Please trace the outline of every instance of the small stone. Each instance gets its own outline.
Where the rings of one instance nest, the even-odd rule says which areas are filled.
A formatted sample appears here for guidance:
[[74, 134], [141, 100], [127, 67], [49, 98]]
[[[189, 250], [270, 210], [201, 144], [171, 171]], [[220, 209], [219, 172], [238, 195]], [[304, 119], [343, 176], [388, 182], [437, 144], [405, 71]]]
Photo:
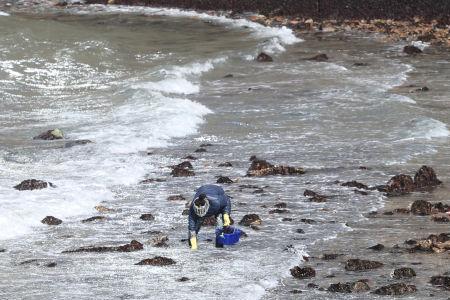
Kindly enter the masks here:
[[220, 167], [232, 167], [232, 164], [229, 162], [223, 162], [225, 163], [221, 163], [217, 166]]
[[382, 262], [357, 259], [351, 259], [346, 262], [345, 269], [348, 271], [361, 271], [366, 270], [379, 268], [383, 266]]
[[204, 148], [199, 148], [194, 151], [196, 153], [203, 153], [208, 151]]
[[411, 206], [411, 213], [413, 213], [415, 215], [431, 215], [432, 205], [430, 202], [423, 200], [415, 200]]
[[300, 294], [303, 292], [301, 290], [295, 289], [293, 290], [291, 290], [290, 293], [293, 294]]
[[293, 221], [293, 218], [284, 218], [283, 217], [282, 222], [289, 222]]
[[326, 202], [327, 201], [327, 197], [323, 195], [321, 195], [311, 190], [306, 189], [303, 194], [305, 197], [309, 197], [309, 200], [313, 202], [318, 202], [318, 203], [322, 202]]
[[352, 292], [351, 285], [348, 283], [342, 283], [338, 282], [340, 283], [330, 284], [330, 285], [327, 290], [330, 292], [348, 293], [350, 293]]
[[103, 216], [95, 216], [93, 217], [92, 217], [85, 219], [80, 222], [85, 223], [96, 221], [102, 221], [107, 219]]
[[368, 248], [369, 249], [377, 251], [380, 251], [384, 249], [386, 247], [382, 244], [377, 244]]
[[76, 146], [87, 145], [85, 144], [94, 143], [90, 140], [73, 140], [75, 141], [70, 141], [65, 143], [64, 146], [64, 148], [68, 148]]
[[57, 263], [56, 262], [52, 262], [47, 264], [44, 266], [51, 268], [58, 266], [57, 265]]
[[197, 160], [197, 158], [191, 155], [189, 155], [185, 157], [182, 159], [193, 160]]
[[297, 229], [296, 232], [300, 234], [304, 234], [306, 232], [302, 229]]
[[223, 77], [224, 78], [233, 78], [234, 77], [233, 74], [228, 74]]
[[147, 221], [151, 221], [155, 220], [154, 216], [152, 214], [148, 213], [144, 214], [143, 213], [140, 217], [141, 220]]
[[204, 143], [200, 145], [201, 148], [210, 147], [214, 145], [210, 143], [209, 143]]
[[407, 294], [416, 292], [417, 288], [413, 285], [407, 285], [404, 283], [397, 283], [385, 286], [384, 286], [377, 289], [373, 292], [374, 294], [383, 295], [390, 295], [394, 296]]
[[34, 179], [30, 179], [22, 181], [20, 184], [19, 184], [13, 187], [16, 189], [21, 191], [25, 190], [29, 190], [42, 189], [49, 187], [55, 187], [52, 183]]
[[64, 138], [64, 134], [63, 133], [60, 129], [56, 128], [56, 129], [46, 131], [37, 136], [36, 136], [32, 139], [49, 140], [62, 139]]
[[274, 207], [279, 208], [286, 208], [287, 206], [288, 205], [284, 202], [279, 202], [281, 203], [276, 203], [274, 206]]
[[317, 289], [319, 286], [317, 284], [313, 283], [309, 283], [308, 282], [307, 287], [313, 289]]
[[167, 245], [168, 240], [169, 240], [167, 235], [164, 235], [160, 234], [158, 235], [152, 239], [152, 246], [157, 247], [164, 247], [164, 248], [168, 247], [168, 243]]
[[301, 279], [311, 278], [316, 276], [316, 273], [314, 269], [310, 267], [304, 267], [302, 268], [298, 266], [293, 267], [295, 268], [290, 269], [291, 275], [296, 278]]
[[55, 217], [51, 216], [46, 216], [45, 218], [41, 220], [41, 223], [49, 225], [60, 225], [62, 222], [63, 221]]
[[401, 268], [395, 269], [391, 275], [392, 277], [396, 279], [411, 278], [416, 276], [416, 275], [415, 271], [411, 268], [410, 268], [404, 267], [406, 268]]
[[308, 60], [310, 60], [320, 62], [328, 61], [329, 58], [328, 57], [326, 54], [318, 54], [312, 57], [307, 59]]
[[257, 56], [256, 61], [261, 62], [273, 62], [273, 58], [269, 55], [263, 52], [261, 53]]
[[450, 291], [450, 276], [434, 276], [432, 277], [431, 278], [430, 283], [433, 285], [438, 286]]
[[177, 281], [180, 282], [185, 282], [191, 280], [187, 277], [180, 277], [182, 278], [178, 278]]
[[162, 266], [166, 266], [176, 264], [176, 263], [173, 259], [165, 257], [157, 256], [153, 257], [155, 258], [145, 259], [134, 265], [143, 265]]
[[344, 255], [342, 254], [323, 254], [321, 257], [322, 260], [334, 260], [338, 258], [338, 257]]
[[346, 182], [341, 184], [341, 186], [350, 187], [355, 187], [359, 189], [361, 189], [368, 190], [369, 188], [368, 186], [362, 183], [355, 181], [349, 181], [351, 182]]
[[228, 177], [224, 176], [219, 176], [219, 177], [216, 182], [216, 183], [223, 184], [230, 184], [234, 182]]
[[110, 212], [114, 212], [114, 210], [101, 205], [96, 206], [94, 207], [98, 212], [105, 213]]
[[403, 52], [409, 55], [413, 55], [422, 53], [423, 51], [416, 47], [411, 45], [408, 45], [403, 48]]
[[249, 215], [245, 215], [239, 223], [239, 225], [245, 226], [256, 225], [261, 225], [262, 221], [260, 217], [256, 214], [247, 214]]
[[301, 219], [300, 220], [300, 221], [307, 224], [312, 224], [310, 225], [315, 224], [317, 223], [315, 220], [303, 218]]
[[167, 201], [182, 201], [186, 200], [184, 196], [179, 194], [177, 195], [171, 195], [167, 197]]
[[291, 212], [287, 209], [271, 209], [273, 210], [269, 210], [269, 214], [282, 213], [286, 213]]

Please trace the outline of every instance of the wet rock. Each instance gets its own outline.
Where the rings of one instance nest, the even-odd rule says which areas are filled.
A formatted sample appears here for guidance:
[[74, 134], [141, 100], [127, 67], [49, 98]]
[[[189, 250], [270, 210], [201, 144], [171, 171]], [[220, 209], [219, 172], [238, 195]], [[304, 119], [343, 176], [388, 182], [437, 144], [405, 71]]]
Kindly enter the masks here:
[[431, 213], [432, 208], [432, 204], [429, 202], [422, 200], [415, 200], [411, 206], [411, 213], [413, 213], [415, 215], [430, 215]]
[[323, 195], [321, 195], [311, 190], [306, 189], [303, 194], [306, 198], [307, 196], [311, 202], [325, 202], [327, 201], [327, 197]]
[[394, 209], [393, 212], [393, 213], [398, 214], [408, 214], [412, 212], [408, 209], [404, 208], [396, 208], [398, 209]]
[[141, 220], [147, 221], [151, 221], [155, 220], [155, 217], [150, 213], [145, 213], [147, 214], [142, 214], [140, 217]]
[[435, 276], [431, 277], [430, 283], [433, 285], [441, 287], [447, 290], [450, 290], [450, 276]]
[[120, 246], [95, 246], [83, 247], [73, 250], [64, 251], [61, 253], [71, 253], [92, 252], [100, 253], [111, 252], [132, 252], [136, 251], [143, 250], [143, 244], [135, 240], [133, 240], [128, 244], [127, 244]]
[[235, 76], [232, 74], [228, 74], [223, 77], [224, 78], [232, 78]]
[[239, 223], [239, 225], [246, 226], [257, 225], [261, 225], [262, 221], [258, 215], [256, 214], [246, 214]]
[[441, 203], [443, 202], [440, 202], [433, 204], [433, 210], [438, 213], [445, 213], [450, 212], [450, 206], [446, 204]]
[[84, 140], [76, 140], [67, 142], [64, 144], [64, 148], [68, 148], [76, 146], [87, 145], [85, 144], [94, 143], [90, 140], [86, 140], [88, 139]]
[[176, 263], [173, 259], [165, 257], [157, 256], [153, 257], [155, 258], [145, 259], [134, 265], [142, 265], [161, 266], [166, 266], [176, 264]]
[[416, 276], [416, 275], [415, 271], [411, 268], [403, 267], [405, 268], [401, 268], [395, 269], [391, 275], [392, 277], [396, 279], [411, 278]]
[[321, 257], [322, 260], [334, 260], [338, 258], [339, 256], [343, 256], [343, 254], [335, 254], [331, 253], [333, 254], [323, 254]]
[[185, 282], [191, 280], [187, 277], [180, 277], [182, 278], [178, 278], [177, 281], [180, 282]]
[[232, 167], [232, 164], [229, 162], [223, 162], [225, 163], [221, 163], [217, 166], [220, 167]]
[[167, 197], [167, 201], [182, 201], [186, 200], [184, 196], [182, 195], [171, 195]]
[[139, 184], [148, 184], [156, 182], [163, 182], [167, 181], [165, 179], [155, 178], [148, 178], [150, 179], [146, 179], [139, 182]]
[[38, 139], [43, 140], [51, 140], [62, 139], [64, 138], [64, 134], [63, 133], [60, 129], [56, 128], [57, 129], [49, 130], [47, 131], [42, 133], [37, 136], [33, 137], [34, 140]]
[[256, 189], [251, 193], [256, 194], [260, 194], [264, 193], [264, 190], [261, 188], [257, 188], [259, 189]]
[[422, 50], [416, 47], [411, 45], [408, 45], [403, 48], [403, 52], [409, 55], [413, 55], [422, 53]]
[[299, 294], [303, 293], [302, 290], [294, 289], [295, 290], [291, 290], [290, 293], [293, 294]]
[[290, 269], [291, 275], [296, 278], [300, 279], [304, 279], [311, 278], [316, 276], [316, 271], [311, 267], [304, 267], [302, 268], [298, 266], [293, 267], [295, 268]]
[[216, 182], [216, 183], [225, 184], [230, 184], [234, 182], [228, 177], [224, 176], [223, 176], [219, 176]]
[[160, 234], [158, 235], [152, 239], [152, 246], [157, 247], [162, 247], [167, 248], [168, 246], [167, 242], [169, 241], [168, 237], [169, 236]]
[[415, 185], [417, 189], [424, 189], [436, 186], [441, 184], [442, 182], [438, 179], [436, 174], [433, 168], [426, 166], [422, 166], [416, 173], [414, 177], [414, 185]]
[[204, 143], [199, 146], [201, 148], [210, 147], [214, 145], [210, 143]]
[[434, 222], [441, 223], [448, 223], [450, 222], [450, 218], [448, 216], [444, 215], [440, 216], [433, 216], [432, 219]]
[[284, 202], [279, 202], [281, 203], [276, 203], [274, 206], [274, 207], [279, 208], [286, 208], [287, 206], [288, 205]]
[[348, 271], [361, 271], [366, 270], [379, 268], [383, 266], [382, 262], [357, 259], [351, 259], [346, 262], [345, 269]]
[[106, 220], [106, 217], [102, 216], [95, 216], [88, 218], [81, 221], [82, 223], [86, 223], [96, 221], [101, 221]]
[[386, 247], [382, 244], [377, 244], [368, 248], [369, 249], [377, 251], [380, 251], [384, 249]]
[[283, 217], [282, 222], [289, 222], [293, 221], [293, 218], [284, 218]]
[[416, 92], [428, 92], [429, 90], [429, 88], [425, 86], [414, 90]]
[[357, 194], [361, 195], [366, 196], [370, 193], [367, 192], [358, 190], [354, 190], [354, 193]]
[[63, 221], [55, 217], [51, 216], [46, 216], [45, 218], [41, 220], [41, 223], [49, 225], [60, 225], [62, 222]]
[[178, 169], [176, 168], [183, 169], [188, 169], [193, 170], [193, 164], [192, 166], [191, 162], [187, 161], [183, 161], [183, 162], [177, 165], [171, 166], [169, 166], [173, 169]]
[[368, 190], [369, 188], [368, 186], [362, 183], [355, 181], [349, 181], [351, 182], [346, 182], [341, 184], [341, 186], [350, 187], [355, 187], [359, 189], [363, 189]]
[[370, 286], [368, 284], [365, 280], [359, 280], [361, 281], [354, 282], [351, 286], [352, 292], [356, 293], [360, 293], [369, 291], [370, 290]]
[[352, 65], [360, 67], [365, 66], [369, 66], [370, 64], [363, 62], [356, 62]]
[[5, 253], [6, 251], [6, 249], [0, 248], [0, 253]]
[[303, 229], [297, 229], [296, 232], [300, 234], [304, 234], [305, 233]]
[[52, 262], [47, 264], [44, 266], [51, 268], [58, 266], [57, 265], [57, 263], [56, 262]]
[[331, 284], [327, 290], [330, 292], [348, 293], [350, 293], [352, 292], [351, 285], [350, 283], [342, 283], [338, 282], [340, 283]]
[[43, 189], [49, 187], [56, 187], [51, 182], [47, 182], [40, 180], [33, 179], [29, 179], [23, 181], [19, 184], [13, 187], [17, 190], [23, 191], [24, 190], [30, 190]]
[[189, 209], [185, 209], [182, 211], [182, 215], [189, 215]]
[[288, 166], [283, 166], [273, 165], [264, 160], [254, 158], [247, 172], [247, 176], [253, 177], [254, 176], [280, 175], [284, 175], [305, 174], [303, 168], [299, 168]]
[[30, 260], [26, 260], [19, 263], [18, 265], [31, 265], [29, 264], [39, 265], [39, 260], [37, 259], [28, 259]]
[[316, 224], [318, 222], [314, 221], [316, 220], [303, 218], [299, 220], [301, 221], [301, 222], [312, 225], [312, 224]]
[[192, 171], [186, 168], [174, 168], [171, 173], [172, 176], [175, 177], [184, 177], [195, 176], [195, 173]]
[[307, 286], [308, 288], [313, 289], [317, 289], [319, 286], [317, 284], [313, 283], [308, 283]]
[[395, 296], [413, 293], [417, 291], [417, 288], [413, 285], [407, 285], [404, 283], [397, 283], [393, 284], [381, 287], [375, 290], [373, 293], [379, 295], [388, 295]]
[[386, 186], [386, 190], [388, 194], [389, 195], [393, 196], [398, 195], [400, 195], [412, 192], [415, 190], [415, 185], [412, 178], [408, 175], [401, 174], [399, 175], [393, 176], [389, 181]]
[[256, 61], [261, 62], [273, 62], [273, 58], [269, 55], [263, 52], [261, 53], [257, 56]]
[[318, 54], [312, 57], [307, 59], [308, 60], [310, 60], [320, 62], [328, 61], [329, 58], [328, 57], [326, 54]]
[[101, 205], [96, 206], [94, 208], [99, 212], [104, 213], [113, 212], [116, 210], [111, 209]]
[[276, 214], [282, 213], [286, 213], [291, 212], [287, 209], [273, 209], [269, 211], [269, 214], [273, 214], [278, 213]]
[[193, 160], [197, 160], [197, 158], [191, 155], [189, 155], [185, 157], [182, 159]]
[[202, 153], [207, 152], [206, 148], [199, 148], [194, 151], [196, 153]]

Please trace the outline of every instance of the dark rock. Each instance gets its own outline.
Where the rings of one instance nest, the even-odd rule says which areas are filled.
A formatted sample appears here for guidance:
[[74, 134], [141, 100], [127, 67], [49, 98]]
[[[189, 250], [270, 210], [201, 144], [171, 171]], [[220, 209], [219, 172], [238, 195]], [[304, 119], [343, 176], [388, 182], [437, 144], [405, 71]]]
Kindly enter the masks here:
[[361, 280], [354, 282], [351, 286], [352, 292], [356, 293], [360, 293], [369, 291], [370, 290], [370, 286], [368, 284], [366, 280]]
[[221, 163], [217, 166], [220, 167], [232, 167], [232, 164], [229, 162], [223, 162], [225, 163]]
[[429, 90], [429, 88], [425, 86], [417, 89], [415, 89], [415, 92], [428, 92]]
[[184, 177], [195, 176], [195, 173], [192, 171], [188, 169], [182, 168], [174, 168], [171, 173], [172, 176], [175, 177]]
[[315, 220], [303, 218], [299, 220], [302, 222], [308, 224], [316, 224], [317, 222]]
[[393, 212], [397, 214], [409, 214], [411, 211], [409, 209], [403, 208], [396, 208], [398, 209], [394, 209]]
[[350, 187], [355, 187], [359, 189], [363, 189], [368, 190], [369, 188], [368, 186], [362, 183], [355, 181], [349, 181], [351, 182], [346, 182], [341, 184], [341, 186]]
[[219, 176], [219, 177], [216, 182], [216, 183], [225, 184], [230, 184], [234, 182], [228, 177], [224, 176]]
[[361, 271], [366, 270], [379, 268], [383, 266], [381, 262], [365, 260], [355, 259], [351, 259], [346, 262], [345, 269], [348, 271]]
[[269, 214], [282, 213], [286, 213], [291, 212], [287, 209], [273, 209], [269, 211]]
[[352, 65], [357, 66], [359, 67], [360, 66], [369, 66], [370, 64], [362, 62], [357, 62]]
[[189, 155], [183, 158], [184, 159], [193, 160], [197, 160], [197, 158], [191, 155]]
[[155, 258], [145, 259], [143, 260], [138, 263], [135, 264], [138, 265], [143, 265], [162, 266], [166, 266], [176, 264], [176, 263], [173, 259], [165, 257], [157, 256], [153, 257]]
[[305, 233], [303, 229], [297, 229], [296, 232], [300, 234], [304, 234]]
[[322, 260], [334, 260], [338, 258], [338, 257], [344, 255], [342, 254], [323, 254], [321, 257]]
[[155, 178], [148, 178], [150, 179], [146, 179], [139, 182], [139, 184], [147, 184], [157, 182], [163, 182], [167, 181], [165, 179]]
[[189, 209], [185, 209], [182, 211], [182, 215], [189, 215]]
[[203, 153], [208, 151], [204, 148], [199, 148], [194, 151], [196, 153]]
[[422, 49], [421, 51], [420, 49], [416, 47], [411, 45], [408, 45], [403, 48], [403, 52], [409, 55], [413, 55], [422, 53]]
[[107, 218], [103, 216], [95, 216], [93, 217], [92, 217], [85, 219], [80, 222], [85, 223], [96, 221], [104, 220]]
[[26, 260], [19, 263], [18, 265], [31, 265], [29, 264], [39, 265], [39, 260], [37, 259], [28, 259], [30, 260]]
[[293, 221], [293, 218], [284, 218], [283, 217], [282, 222], [289, 222]]
[[71, 253], [90, 252], [102, 253], [109, 252], [132, 252], [136, 251], [143, 250], [143, 244], [135, 240], [133, 240], [128, 244], [127, 244], [120, 246], [98, 246], [83, 247], [73, 250], [64, 251], [61, 253]]
[[350, 283], [342, 283], [338, 282], [340, 283], [331, 284], [327, 290], [330, 292], [348, 293], [350, 293], [352, 292], [351, 285]]
[[254, 155], [252, 155], [249, 159], [249, 161], [252, 161], [257, 159], [258, 158]]
[[325, 202], [327, 201], [327, 197], [323, 195], [321, 195], [311, 190], [306, 189], [303, 194], [305, 197], [309, 197], [309, 200], [313, 202]]
[[389, 195], [393, 196], [398, 195], [400, 195], [412, 192], [415, 190], [415, 185], [412, 178], [408, 175], [401, 174], [399, 175], [393, 176], [389, 181], [386, 186], [386, 190], [388, 194]]
[[173, 169], [188, 169], [193, 170], [193, 164], [192, 166], [191, 162], [187, 161], [183, 161], [183, 162], [179, 164], [174, 166], [169, 166]]
[[185, 282], [191, 280], [187, 277], [182, 277], [176, 280], [179, 282]]
[[422, 200], [415, 200], [411, 206], [411, 213], [413, 213], [415, 215], [430, 215], [431, 213], [432, 208], [432, 204], [429, 202]]
[[75, 141], [70, 141], [65, 143], [64, 146], [64, 148], [68, 148], [76, 146], [85, 145], [90, 143], [94, 143], [90, 140], [73, 140]]
[[16, 189], [21, 191], [25, 190], [29, 190], [42, 189], [49, 187], [56, 187], [52, 183], [34, 179], [30, 179], [22, 181], [20, 184], [19, 184], [13, 187]]
[[46, 216], [45, 218], [41, 220], [41, 223], [49, 225], [60, 225], [62, 222], [63, 221], [55, 217], [51, 216]]
[[214, 145], [210, 143], [204, 143], [199, 146], [201, 148], [210, 147]]
[[48, 140], [63, 139], [64, 137], [64, 136], [63, 132], [59, 129], [52, 129], [54, 130], [49, 130], [40, 134], [39, 135], [34, 137], [33, 139]]
[[208, 216], [210, 217], [205, 217], [203, 220], [203, 221], [202, 225], [205, 226], [215, 226], [216, 222], [216, 220], [215, 216]]
[[388, 188], [387, 185], [377, 185], [372, 188], [369, 189], [372, 190], [376, 190], [383, 193], [387, 193], [388, 192]]
[[431, 284], [437, 286], [444, 288], [447, 290], [450, 290], [450, 276], [433, 276], [430, 281]]
[[155, 220], [154, 216], [150, 213], [145, 213], [147, 214], [142, 214], [140, 217], [141, 220], [147, 221], [151, 221]]
[[355, 194], [357, 194], [366, 196], [370, 193], [367, 192], [358, 190], [354, 190]]
[[252, 162], [247, 172], [247, 176], [253, 177], [254, 176], [280, 175], [286, 175], [303, 174], [305, 173], [303, 169], [294, 167], [286, 166], [281, 166], [273, 165], [264, 160], [262, 160], [255, 158]]
[[256, 61], [261, 62], [273, 62], [273, 58], [269, 55], [263, 52], [261, 53], [257, 56]]
[[448, 223], [450, 222], [450, 218], [447, 216], [433, 216], [432, 219], [434, 222], [441, 223]]
[[383, 215], [394, 215], [394, 212], [390, 211], [385, 211], [387, 212], [383, 212]]
[[44, 266], [51, 268], [58, 266], [57, 265], [57, 263], [56, 262], [52, 262], [47, 264]]
[[399, 268], [394, 270], [392, 274], [392, 277], [396, 279], [411, 278], [416, 276], [416, 275], [415, 271], [411, 268], [403, 267], [405, 268]]
[[262, 221], [258, 215], [256, 214], [246, 214], [239, 223], [239, 225], [246, 226], [257, 225], [261, 225]]
[[434, 204], [433, 205], [433, 209], [437, 212], [441, 213], [445, 213], [450, 211], [450, 206], [446, 204], [441, 203], [443, 202], [439, 202]]
[[404, 283], [397, 283], [385, 286], [384, 286], [377, 289], [373, 292], [374, 294], [383, 295], [390, 295], [394, 296], [407, 294], [416, 292], [417, 288], [413, 285], [407, 285]]
[[167, 197], [167, 200], [170, 201], [182, 201], [186, 200], [184, 196], [182, 195], [169, 195], [171, 196]]
[[274, 207], [279, 208], [286, 208], [287, 206], [288, 205], [284, 202], [278, 202], [280, 203], [276, 203], [274, 206]]
[[264, 193], [264, 190], [261, 188], [257, 188], [259, 189], [256, 189], [251, 193], [256, 194], [260, 194]]
[[152, 239], [152, 246], [157, 247], [162, 247], [167, 248], [168, 246], [167, 242], [169, 241], [168, 236], [160, 234], [158, 235]]
[[368, 248], [369, 249], [377, 251], [380, 251], [384, 249], [386, 247], [382, 244], [377, 244]]
[[441, 184], [442, 182], [438, 179], [436, 174], [433, 168], [426, 166], [422, 166], [416, 173], [414, 177], [414, 185], [415, 185], [417, 189], [424, 189], [436, 186]]
[[232, 78], [235, 76], [232, 74], [228, 74], [223, 77], [224, 78]]
[[6, 252], [6, 249], [0, 248], [0, 253], [2, 253]]
[[308, 60], [310, 60], [320, 62], [328, 61], [329, 58], [328, 57], [326, 54], [319, 54], [317, 55], [316, 55], [312, 57], [307, 59]]
[[303, 293], [302, 290], [294, 289], [295, 290], [291, 290], [290, 293], [293, 294], [299, 294]]
[[308, 282], [307, 287], [313, 289], [317, 289], [319, 286], [317, 284], [313, 283], [309, 283]]
[[304, 267], [302, 268], [298, 266], [293, 267], [295, 268], [290, 269], [291, 275], [296, 278], [301, 279], [311, 278], [316, 276], [316, 273], [314, 269], [310, 267]]

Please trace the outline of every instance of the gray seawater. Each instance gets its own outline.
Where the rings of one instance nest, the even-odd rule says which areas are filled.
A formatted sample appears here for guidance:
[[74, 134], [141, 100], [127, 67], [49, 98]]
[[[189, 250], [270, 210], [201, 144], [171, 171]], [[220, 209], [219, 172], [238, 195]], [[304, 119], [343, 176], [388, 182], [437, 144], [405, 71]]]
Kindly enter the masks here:
[[[324, 287], [333, 282], [369, 278], [372, 287], [393, 282], [388, 273], [396, 266], [416, 264], [420, 276], [413, 280], [420, 290], [410, 298], [422, 299], [432, 293], [438, 298], [446, 298], [446, 293], [427, 285], [427, 278], [448, 271], [448, 256], [400, 256], [394, 253], [375, 254], [364, 249], [378, 242], [389, 245], [447, 230], [448, 225], [431, 224], [428, 217], [367, 218], [365, 213], [382, 208], [406, 207], [415, 199], [449, 202], [446, 184], [432, 193], [389, 199], [376, 191], [363, 196], [334, 182], [356, 180], [372, 185], [385, 183], [391, 176], [402, 172], [413, 174], [423, 163], [433, 166], [444, 183], [448, 182], [448, 143], [450, 67], [449, 52], [427, 49], [426, 55], [416, 58], [404, 57], [401, 52], [402, 44], [381, 44], [372, 38], [352, 34], [304, 36], [297, 40], [289, 30], [271, 29], [247, 22], [169, 10], [92, 6], [69, 9], [64, 13], [0, 16], [0, 247], [7, 251], [0, 253], [0, 298], [33, 299], [165, 299], [182, 298], [283, 299], [300, 297], [289, 292], [293, 289], [303, 289], [302, 299], [350, 298], [305, 288], [307, 283], [314, 282]], [[198, 186], [216, 181], [218, 175], [230, 176], [236, 182], [223, 187], [233, 198], [233, 217], [237, 222], [247, 213], [258, 213], [264, 222], [259, 230], [245, 229], [248, 235], [235, 247], [217, 250], [208, 239], [214, 238], [212, 228], [201, 230], [199, 252], [190, 252], [186, 244], [186, 217], [181, 215], [186, 202], [168, 202], [167, 195], [182, 194], [189, 200]], [[253, 178], [244, 177], [252, 154], [272, 162], [305, 167], [307, 174], [300, 176]], [[82, 246], [121, 245], [134, 239], [144, 243], [145, 250], [131, 253], [94, 253], [64, 254], [60, 252]], [[342, 262], [349, 257], [367, 257], [387, 262], [384, 268], [364, 274], [346, 274]], [[65, 148], [65, 141], [32, 141], [33, 136], [55, 127], [62, 128], [69, 140], [90, 139], [95, 143]], [[168, 166], [180, 163], [187, 154], [199, 157], [193, 163], [196, 177], [172, 178]], [[28, 177], [52, 181], [58, 188], [26, 192], [15, 191], [12, 187]], [[313, 280], [299, 281], [290, 277], [289, 269], [297, 264], [313, 266], [319, 273]], [[171, 257], [178, 263], [168, 267], [150, 267], [133, 265], [141, 260], [157, 255]], [[100, 214], [94, 208], [98, 204], [114, 209], [103, 222], [81, 223], [83, 219]], [[169, 237], [169, 248], [151, 247], [152, 234], [148, 231], [161, 231]], [[311, 203], [302, 194], [306, 188], [331, 196], [327, 203]], [[318, 257], [323, 253], [345, 253], [341, 261], [325, 262], [312, 258], [306, 263], [302, 256]], [[392, 89], [397, 86], [413, 83], [430, 87], [429, 93], [408, 93], [415, 88]], [[274, 55], [275, 63], [257, 63], [253, 59], [262, 49]], [[62, 225], [53, 228], [39, 223], [48, 214], [64, 219]], [[327, 53], [331, 60], [323, 63], [304, 60], [318, 53]], [[269, 214], [277, 202], [286, 202], [289, 213]], [[156, 220], [146, 223], [138, 218], [143, 213], [152, 213]], [[205, 153], [194, 153], [201, 143], [212, 143]], [[166, 181], [139, 185], [145, 178], [160, 178]], [[256, 185], [264, 190], [261, 194], [240, 185]], [[351, 296], [356, 299], [376, 298], [369, 294]], [[217, 167], [224, 161], [232, 162], [233, 168]], [[306, 218], [318, 223], [309, 225], [300, 221]], [[49, 262], [57, 262], [56, 268], [44, 267]], [[176, 281], [183, 276], [191, 278], [186, 282]], [[354, 62], [365, 62], [368, 66], [355, 66]], [[27, 264], [20, 263], [31, 259], [38, 260]]]

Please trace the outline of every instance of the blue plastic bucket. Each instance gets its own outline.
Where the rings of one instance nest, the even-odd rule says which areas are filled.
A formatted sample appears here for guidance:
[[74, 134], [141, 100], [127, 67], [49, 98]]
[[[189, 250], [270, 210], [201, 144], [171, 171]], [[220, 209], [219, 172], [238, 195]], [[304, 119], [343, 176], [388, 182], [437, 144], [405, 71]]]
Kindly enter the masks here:
[[221, 245], [233, 245], [239, 242], [239, 241], [241, 234], [241, 230], [238, 230], [240, 229], [234, 227], [230, 227], [231, 232], [229, 233], [225, 233], [224, 234], [223, 229], [217, 229], [216, 232], [216, 244]]

